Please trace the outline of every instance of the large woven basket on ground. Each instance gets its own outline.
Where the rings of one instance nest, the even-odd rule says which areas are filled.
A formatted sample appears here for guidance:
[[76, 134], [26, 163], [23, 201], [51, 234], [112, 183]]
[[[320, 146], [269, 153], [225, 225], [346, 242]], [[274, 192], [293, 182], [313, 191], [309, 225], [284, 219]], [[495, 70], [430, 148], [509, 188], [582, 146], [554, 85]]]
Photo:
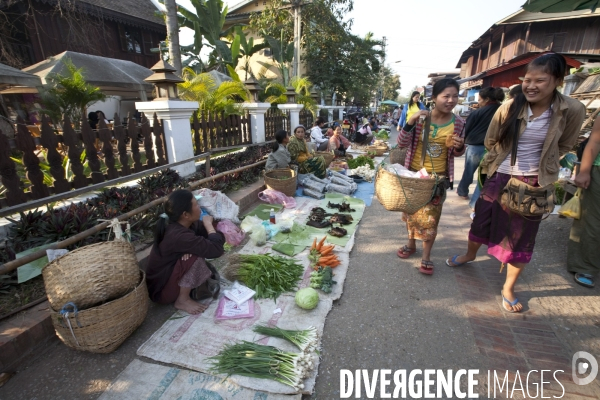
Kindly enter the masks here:
[[367, 152], [375, 152], [376, 157], [377, 156], [381, 156], [388, 150], [387, 146], [368, 146], [367, 148]]
[[146, 277], [143, 271], [138, 270], [138, 279], [137, 286], [127, 294], [122, 297], [99, 306], [79, 311], [76, 314], [72, 312], [64, 316], [59, 312], [51, 310], [51, 319], [57, 335], [64, 344], [74, 349], [96, 353], [110, 353], [119, 347], [144, 320], [148, 309], [149, 297], [146, 285]]
[[389, 160], [390, 164], [397, 164], [404, 165], [407, 152], [408, 148], [407, 147], [401, 148], [397, 147], [390, 150], [389, 156]]
[[46, 292], [50, 303], [53, 309], [58, 310], [62, 308], [65, 303], [72, 302], [81, 310], [122, 296], [135, 288], [139, 281], [139, 268], [135, 253], [134, 248], [129, 242], [118, 240], [89, 245], [70, 252], [46, 265], [42, 271]]
[[295, 194], [297, 186], [297, 177], [295, 171], [290, 169], [275, 169], [265, 173], [264, 180], [267, 188], [279, 191], [283, 193], [288, 196], [293, 197]]
[[428, 203], [431, 199], [437, 182], [436, 178], [430, 179], [426, 179], [402, 177], [388, 171], [380, 167], [376, 175], [375, 190], [377, 197], [386, 210], [393, 211], [401, 211], [409, 214], [413, 214]]
[[325, 167], [328, 167], [333, 160], [335, 156], [332, 153], [323, 151], [317, 151], [319, 152], [315, 152], [315, 156], [321, 156], [324, 158], [325, 162]]

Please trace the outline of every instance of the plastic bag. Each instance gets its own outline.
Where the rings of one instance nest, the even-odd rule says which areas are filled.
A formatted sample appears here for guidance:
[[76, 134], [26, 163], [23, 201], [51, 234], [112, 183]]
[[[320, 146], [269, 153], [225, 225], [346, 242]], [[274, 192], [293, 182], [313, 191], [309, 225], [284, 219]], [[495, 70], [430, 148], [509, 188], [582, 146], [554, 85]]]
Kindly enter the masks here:
[[266, 189], [258, 194], [259, 199], [266, 202], [270, 204], [283, 204], [285, 208], [296, 208], [296, 202], [294, 198], [286, 195], [281, 192], [271, 189]]
[[253, 227], [257, 226], [258, 225], [262, 225], [263, 221], [259, 218], [255, 216], [249, 216], [245, 217], [240, 226], [241, 229], [247, 233], [253, 232], [252, 231]]
[[354, 186], [347, 186], [339, 185], [332, 183], [330, 183], [326, 188], [328, 193], [334, 192], [343, 194], [350, 195], [357, 189], [357, 184], [355, 183], [351, 184]]
[[352, 182], [342, 179], [339, 178], [335, 176], [332, 176], [331, 179], [331, 183], [339, 185], [351, 187], [352, 184], [355, 183], [352, 179]]
[[239, 227], [229, 220], [222, 220], [216, 225], [216, 230], [220, 232], [225, 236], [226, 242], [233, 246], [237, 246], [244, 240], [245, 234]]
[[277, 225], [280, 232], [284, 233], [288, 233], [292, 230], [294, 222], [293, 218], [281, 218], [278, 223]]
[[325, 198], [325, 196], [322, 192], [313, 190], [312, 189], [304, 188], [303, 191], [303, 195], [317, 199], [321, 199]]
[[335, 171], [330, 170], [329, 172], [331, 177], [335, 177], [339, 179], [344, 180], [350, 183], [354, 183], [353, 179], [348, 177], [348, 176]]
[[206, 188], [193, 191], [193, 195], [200, 195], [201, 197], [198, 201], [199, 205], [207, 211], [213, 218], [221, 220], [222, 219], [227, 219], [232, 221], [235, 223], [239, 223], [238, 215], [239, 211], [239, 207], [230, 199], [224, 194], [218, 191], [213, 191]]
[[581, 215], [581, 209], [580, 200], [581, 188], [579, 188], [571, 199], [561, 206], [560, 210], [558, 212], [559, 214], [569, 218], [580, 219]]
[[302, 181], [300, 181], [300, 184], [305, 188], [322, 193], [325, 189], [325, 184], [316, 181], [311, 179], [309, 176]]
[[263, 246], [266, 244], [267, 240], [267, 233], [265, 228], [262, 224], [262, 223], [252, 227], [252, 232], [250, 236], [250, 240], [257, 246]]

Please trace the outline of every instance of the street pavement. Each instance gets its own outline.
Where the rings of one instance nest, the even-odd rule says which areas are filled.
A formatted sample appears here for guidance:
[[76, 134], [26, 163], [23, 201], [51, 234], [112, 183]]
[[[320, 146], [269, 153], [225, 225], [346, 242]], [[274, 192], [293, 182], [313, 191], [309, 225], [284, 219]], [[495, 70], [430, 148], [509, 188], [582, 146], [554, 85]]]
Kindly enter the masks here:
[[[487, 370], [497, 370], [502, 379], [507, 369], [513, 381], [517, 369], [525, 387], [525, 375], [531, 370], [565, 370], [557, 376], [565, 392], [551, 376], [545, 375], [544, 397], [571, 399], [600, 399], [598, 379], [586, 386], [574, 385], [571, 375], [571, 358], [576, 351], [586, 351], [600, 360], [600, 299], [598, 288], [590, 290], [576, 285], [565, 267], [569, 232], [571, 221], [553, 216], [542, 222], [533, 259], [523, 273], [517, 286], [517, 295], [526, 308], [520, 315], [502, 312], [500, 296], [504, 275], [499, 273], [500, 262], [486, 255], [483, 247], [476, 262], [460, 268], [448, 268], [444, 262], [446, 258], [464, 251], [470, 222], [467, 202], [457, 197], [456, 191], [449, 191], [432, 256], [435, 267], [433, 277], [418, 273], [421, 249], [408, 260], [398, 259], [395, 251], [406, 242], [406, 230], [399, 213], [386, 211], [376, 199], [366, 210], [359, 226], [342, 297], [334, 305], [326, 320], [322, 344], [322, 357], [315, 392], [309, 399], [327, 400], [340, 398], [340, 370], [405, 370], [425, 369], [478, 370], [480, 398], [487, 398]], [[172, 307], [152, 305], [145, 323], [113, 354], [99, 355], [73, 351], [55, 340], [44, 351], [34, 355], [0, 391], [0, 399], [95, 399], [136, 356], [135, 350], [172, 315]], [[530, 397], [524, 397], [518, 389], [511, 398], [542, 398], [533, 391], [541, 376], [535, 372], [530, 379]], [[462, 176], [463, 159], [459, 157], [456, 164], [456, 181]], [[367, 398], [364, 387], [360, 396], [351, 398]], [[378, 387], [374, 398], [381, 398]], [[463, 378], [461, 388], [467, 387]]]

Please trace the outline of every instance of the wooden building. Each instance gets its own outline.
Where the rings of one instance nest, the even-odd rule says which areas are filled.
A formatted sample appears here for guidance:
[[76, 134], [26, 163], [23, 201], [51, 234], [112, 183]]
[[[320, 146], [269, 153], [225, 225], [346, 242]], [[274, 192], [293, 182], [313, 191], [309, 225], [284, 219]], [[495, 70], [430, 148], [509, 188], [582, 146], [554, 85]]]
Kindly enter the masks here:
[[524, 76], [527, 63], [541, 53], [552, 51], [564, 55], [570, 67], [579, 67], [582, 63], [600, 61], [600, 10], [545, 14], [539, 13], [531, 13], [522, 9], [499, 21], [476, 40], [463, 53], [457, 65], [461, 70], [462, 88], [481, 86], [498, 86], [507, 87], [521, 82], [519, 78]]
[[10, 26], [5, 25], [1, 29], [10, 29], [12, 39], [0, 54], [0, 62], [19, 68], [29, 66], [66, 51], [70, 51], [130, 61], [148, 68], [154, 65], [159, 59], [158, 53], [151, 52], [151, 48], [157, 48], [160, 41], [165, 40], [167, 34], [165, 24], [152, 0], [42, 0], [14, 1], [0, 2], [0, 11], [12, 22]]

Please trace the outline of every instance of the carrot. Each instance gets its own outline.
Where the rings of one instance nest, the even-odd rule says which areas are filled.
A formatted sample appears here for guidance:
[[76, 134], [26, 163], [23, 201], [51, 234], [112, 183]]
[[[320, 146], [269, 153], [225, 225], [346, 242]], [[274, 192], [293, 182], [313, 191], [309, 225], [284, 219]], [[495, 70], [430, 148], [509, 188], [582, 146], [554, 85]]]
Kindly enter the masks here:
[[337, 257], [335, 256], [331, 256], [329, 257], [323, 257], [319, 258], [319, 263], [327, 263], [335, 261], [337, 261]]
[[317, 243], [317, 238], [314, 238], [313, 244], [312, 245], [310, 249], [311, 251], [315, 249], [316, 249]]
[[329, 246], [324, 246], [322, 247], [320, 252], [322, 256], [323, 255], [329, 253], [334, 249], [334, 246], [332, 245], [327, 245]]
[[332, 251], [332, 249], [329, 249], [325, 251], [320, 252], [321, 256], [328, 256], [333, 254]]
[[316, 248], [319, 252], [323, 246], [324, 243], [327, 237], [327, 235], [323, 237], [318, 243]]

